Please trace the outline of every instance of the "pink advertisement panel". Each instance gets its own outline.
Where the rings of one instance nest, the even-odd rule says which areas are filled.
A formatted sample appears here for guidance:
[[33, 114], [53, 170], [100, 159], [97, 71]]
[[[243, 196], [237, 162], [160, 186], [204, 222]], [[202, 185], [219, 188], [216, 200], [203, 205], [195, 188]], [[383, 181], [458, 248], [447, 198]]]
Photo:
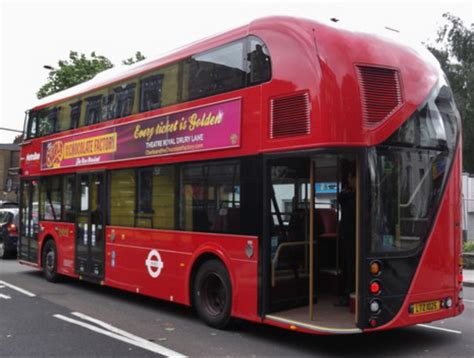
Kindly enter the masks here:
[[81, 166], [130, 159], [134, 159], [192, 152], [236, 147], [240, 147], [241, 111], [241, 99], [228, 101], [152, 118], [105, 128], [81, 134], [67, 136], [52, 140], [43, 141], [41, 151], [41, 168], [45, 170], [68, 167]]

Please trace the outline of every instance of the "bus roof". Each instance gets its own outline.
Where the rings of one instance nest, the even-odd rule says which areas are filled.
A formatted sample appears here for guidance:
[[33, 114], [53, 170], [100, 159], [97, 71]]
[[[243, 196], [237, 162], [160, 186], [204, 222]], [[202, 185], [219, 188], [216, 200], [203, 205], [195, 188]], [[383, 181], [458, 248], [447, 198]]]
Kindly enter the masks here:
[[[439, 66], [434, 58], [428, 50], [420, 44], [410, 43], [409, 37], [403, 38], [397, 33], [383, 29], [383, 32], [376, 33], [357, 30], [349, 24], [320, 21], [309, 19], [285, 16], [272, 16], [260, 18], [240, 27], [204, 38], [152, 58], [147, 59], [131, 65], [120, 65], [100, 73], [90, 80], [43, 98], [32, 104], [31, 109], [39, 109], [65, 100], [83, 94], [94, 91], [107, 86], [147, 72], [212, 48], [249, 35], [255, 30], [273, 28], [297, 31], [310, 26], [314, 28], [322, 27], [326, 28], [330, 27], [334, 31], [342, 33], [349, 38], [362, 36], [366, 39], [377, 41], [382, 39], [391, 41], [395, 45], [407, 45], [426, 61]], [[318, 42], [325, 40], [318, 37]]]

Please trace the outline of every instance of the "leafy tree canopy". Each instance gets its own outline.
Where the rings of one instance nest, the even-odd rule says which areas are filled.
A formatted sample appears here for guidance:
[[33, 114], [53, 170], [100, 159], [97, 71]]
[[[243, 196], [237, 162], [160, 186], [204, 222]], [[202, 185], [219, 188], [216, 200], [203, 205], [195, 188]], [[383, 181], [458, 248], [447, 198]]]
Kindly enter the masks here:
[[428, 47], [440, 63], [450, 82], [458, 108], [461, 114], [463, 121], [463, 170], [474, 174], [474, 24], [470, 24], [469, 28], [465, 26], [461, 19], [446, 12], [443, 16], [445, 22], [439, 29], [435, 45]]
[[135, 57], [131, 57], [122, 61], [122, 64], [126, 65], [130, 65], [141, 61], [147, 58], [139, 51], [138, 50], [135, 54]]
[[[93, 51], [89, 58], [85, 54], [72, 51], [70, 51], [68, 60], [59, 60], [56, 68], [51, 68], [48, 77], [47, 82], [38, 90], [37, 95], [39, 99], [71, 87], [91, 79], [97, 74], [114, 66], [112, 62], [105, 56], [98, 55]], [[145, 59], [145, 57], [139, 50], [134, 56], [125, 60], [121, 63], [128, 65]]]

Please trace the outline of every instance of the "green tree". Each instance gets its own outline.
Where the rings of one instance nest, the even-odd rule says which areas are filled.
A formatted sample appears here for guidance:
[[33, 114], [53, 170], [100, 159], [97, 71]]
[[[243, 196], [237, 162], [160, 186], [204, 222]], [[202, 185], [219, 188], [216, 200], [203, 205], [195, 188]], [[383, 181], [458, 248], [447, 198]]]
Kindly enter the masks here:
[[122, 64], [126, 65], [130, 65], [141, 61], [147, 58], [139, 51], [138, 50], [135, 54], [135, 57], [131, 57], [126, 59], [122, 61]]
[[443, 16], [445, 20], [445, 24], [440, 27], [435, 45], [428, 47], [440, 63], [450, 82], [458, 108], [461, 114], [463, 121], [463, 170], [474, 174], [474, 24], [470, 24], [470, 28], [466, 27], [460, 18], [446, 12]]
[[80, 54], [74, 51], [70, 51], [68, 60], [60, 60], [57, 67], [50, 70], [47, 82], [38, 90], [37, 95], [39, 99], [50, 95], [86, 81], [93, 78], [96, 74], [114, 66], [111, 61], [104, 56], [98, 55], [94, 52], [92, 52], [89, 58], [84, 54]]
[[[59, 60], [56, 68], [51, 68], [48, 77], [47, 82], [38, 90], [37, 95], [39, 99], [50, 95], [81, 83], [91, 79], [97, 74], [114, 66], [112, 62], [105, 56], [98, 55], [93, 51], [89, 58], [84, 54], [73, 51], [70, 51], [68, 60]], [[128, 65], [144, 60], [145, 56], [138, 50], [134, 56], [122, 61], [123, 64]]]

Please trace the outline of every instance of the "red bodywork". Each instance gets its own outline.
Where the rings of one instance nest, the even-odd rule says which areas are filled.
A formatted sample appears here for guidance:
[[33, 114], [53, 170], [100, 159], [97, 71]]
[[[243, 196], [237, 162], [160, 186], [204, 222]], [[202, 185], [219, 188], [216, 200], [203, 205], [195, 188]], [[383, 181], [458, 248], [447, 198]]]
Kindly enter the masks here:
[[[73, 96], [98, 89], [203, 51], [249, 35], [259, 36], [269, 48], [272, 67], [272, 80], [260, 85], [183, 103], [99, 124], [51, 135], [49, 139], [137, 119], [151, 117], [237, 97], [242, 97], [242, 134], [239, 148], [104, 164], [91, 165], [80, 169], [86, 171], [109, 169], [252, 155], [269, 152], [282, 152], [323, 147], [373, 146], [384, 141], [407, 119], [426, 98], [440, 76], [439, 66], [414, 50], [382, 37], [339, 29], [308, 20], [280, 17], [273, 17], [257, 20], [248, 25], [209, 39], [195, 43], [154, 61], [139, 65], [111, 81], [94, 80], [89, 86], [53, 101], [44, 101], [33, 109], [38, 109]], [[258, 248], [256, 237], [114, 227], [108, 226], [106, 230], [106, 266], [104, 284], [119, 288], [185, 304], [190, 304], [189, 285], [193, 264], [202, 254], [211, 253], [219, 257], [229, 269], [233, 290], [233, 316], [290, 328], [286, 325], [266, 320], [258, 315], [258, 251], [249, 260], [245, 254], [246, 243], [251, 240], [254, 248]], [[435, 223], [404, 304], [398, 315], [388, 324], [376, 329], [385, 329], [440, 319], [458, 314], [462, 311], [462, 306], [457, 304], [457, 294], [460, 284], [457, 279], [461, 237], [460, 218], [460, 189], [461, 155], [458, 147], [454, 164]], [[355, 67], [358, 64], [385, 66], [398, 69], [403, 85], [403, 105], [387, 119], [374, 127], [364, 127], [359, 84]], [[292, 138], [270, 139], [270, 99], [297, 91], [308, 91], [311, 101], [311, 134]], [[64, 223], [40, 222], [43, 230], [39, 237], [39, 248], [47, 234], [55, 239], [59, 250], [59, 273], [76, 277], [74, 270], [74, 224]], [[408, 304], [447, 296], [453, 297], [455, 301], [453, 308], [414, 317], [408, 314]], [[21, 164], [23, 178], [43, 175], [39, 160], [26, 161], [27, 154], [42, 152], [40, 146], [44, 138], [27, 141], [22, 145]], [[163, 253], [165, 264], [172, 268], [161, 276], [159, 285], [146, 273], [145, 260], [150, 248], [158, 248]], [[48, 175], [75, 172], [70, 169], [48, 170]], [[115, 252], [115, 267], [111, 266], [111, 252]], [[111, 231], [115, 231], [115, 241], [111, 241]]]

